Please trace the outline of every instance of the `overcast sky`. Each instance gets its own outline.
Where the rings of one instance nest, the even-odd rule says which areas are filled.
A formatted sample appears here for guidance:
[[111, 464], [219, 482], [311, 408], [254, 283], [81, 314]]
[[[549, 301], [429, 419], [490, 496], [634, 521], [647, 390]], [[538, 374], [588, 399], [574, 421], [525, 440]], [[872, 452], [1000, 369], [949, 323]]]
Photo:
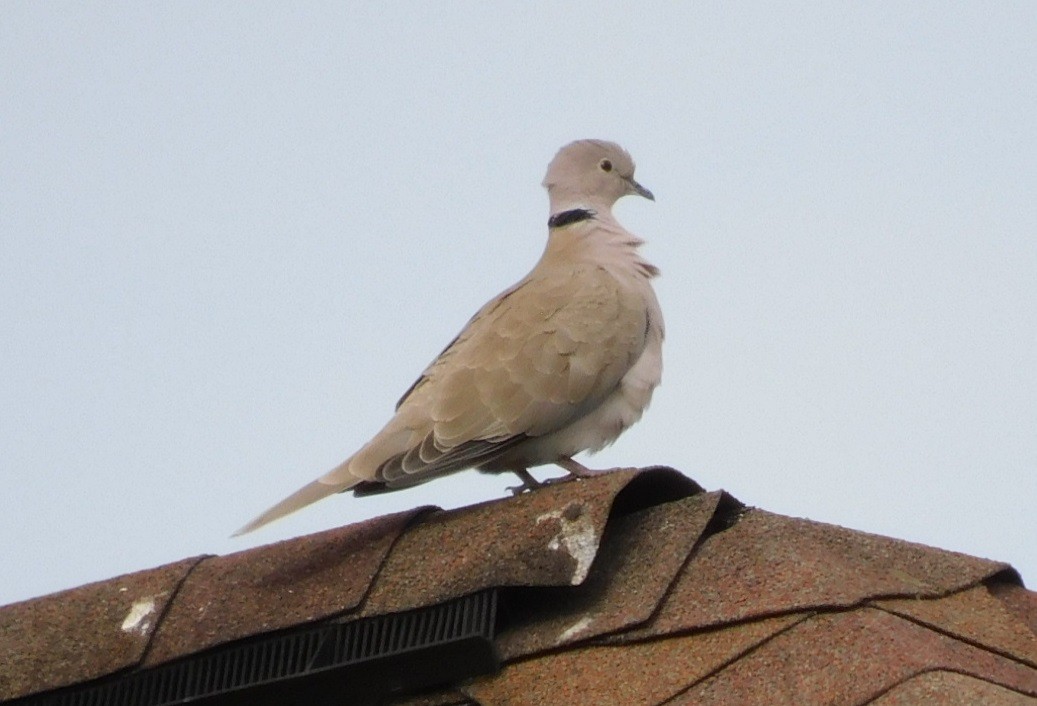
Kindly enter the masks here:
[[526, 273], [540, 255], [546, 235], [547, 201], [539, 181], [558, 146], [578, 137], [606, 138], [627, 146], [658, 201], [624, 199], [616, 215], [649, 243], [643, 252], [664, 271], [657, 288], [668, 325], [663, 383], [642, 422], [587, 464], [596, 466], [668, 464], [753, 506], [1010, 562], [1037, 586], [1037, 5], [1032, 2], [896, 3], [209, 3], [4, 3], [0, 37], [0, 605], [202, 553], [226, 553], [423, 504], [452, 507], [499, 497], [515, 479], [466, 473], [379, 498], [334, 497], [244, 539], [227, 539], [246, 520], [352, 453], [387, 420], [397, 398], [483, 302]]

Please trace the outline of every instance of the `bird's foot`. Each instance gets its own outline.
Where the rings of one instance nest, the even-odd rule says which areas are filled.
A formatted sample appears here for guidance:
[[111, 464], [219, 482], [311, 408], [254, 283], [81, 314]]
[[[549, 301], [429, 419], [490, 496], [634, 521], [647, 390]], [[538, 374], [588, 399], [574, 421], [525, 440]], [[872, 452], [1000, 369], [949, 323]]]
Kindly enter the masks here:
[[515, 486], [510, 486], [506, 488], [513, 496], [517, 496], [524, 492], [542, 487], [544, 484], [537, 480], [525, 469], [512, 469], [512, 471], [522, 481], [521, 485]]
[[569, 473], [570, 477], [562, 480], [568, 480], [574, 478], [585, 478], [600, 475], [608, 471], [602, 470], [596, 470], [590, 469], [575, 461], [570, 457], [562, 457], [554, 462]]
[[559, 483], [569, 482], [574, 480], [596, 476], [609, 472], [605, 470], [598, 470], [590, 469], [575, 461], [570, 457], [561, 457], [554, 463], [568, 472], [567, 476], [539, 481], [532, 476], [526, 469], [512, 469], [511, 472], [518, 476], [523, 484], [516, 486], [511, 486], [506, 488], [514, 497], [524, 492]]

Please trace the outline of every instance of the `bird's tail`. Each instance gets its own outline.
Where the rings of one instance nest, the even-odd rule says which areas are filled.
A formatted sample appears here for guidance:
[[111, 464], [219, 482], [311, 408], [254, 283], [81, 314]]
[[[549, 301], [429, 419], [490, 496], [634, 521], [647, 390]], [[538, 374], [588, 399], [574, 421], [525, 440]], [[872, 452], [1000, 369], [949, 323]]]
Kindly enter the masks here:
[[325, 475], [313, 481], [279, 502], [246, 524], [232, 535], [236, 537], [255, 530], [267, 524], [279, 519], [330, 495], [348, 490], [363, 480], [348, 473], [349, 459]]

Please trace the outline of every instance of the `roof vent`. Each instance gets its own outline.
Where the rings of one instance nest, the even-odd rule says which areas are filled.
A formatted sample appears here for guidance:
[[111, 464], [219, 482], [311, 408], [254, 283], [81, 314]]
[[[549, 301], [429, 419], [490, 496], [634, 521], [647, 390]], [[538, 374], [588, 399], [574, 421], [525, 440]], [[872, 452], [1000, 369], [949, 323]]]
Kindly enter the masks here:
[[499, 659], [493, 642], [498, 590], [490, 589], [434, 606], [340, 624], [327, 624], [218, 648], [161, 666], [9, 702], [21, 706], [161, 706], [175, 704], [193, 704], [209, 706], [266, 706], [366, 704], [499, 670]]

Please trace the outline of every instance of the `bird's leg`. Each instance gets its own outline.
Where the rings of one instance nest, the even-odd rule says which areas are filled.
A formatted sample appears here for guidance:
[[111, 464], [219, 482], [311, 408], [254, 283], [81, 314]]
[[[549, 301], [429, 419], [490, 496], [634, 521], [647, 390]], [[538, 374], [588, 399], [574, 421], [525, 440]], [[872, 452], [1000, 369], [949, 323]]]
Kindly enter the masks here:
[[555, 460], [555, 464], [564, 469], [569, 475], [558, 478], [548, 479], [540, 484], [541, 486], [552, 484], [569, 482], [583, 478], [593, 477], [607, 472], [608, 471], [590, 469], [575, 461], [570, 456], [562, 456]]
[[606, 471], [594, 470], [590, 469], [575, 461], [571, 457], [563, 456], [554, 462], [569, 473], [571, 477], [580, 478], [585, 478], [600, 475]]
[[543, 486], [543, 484], [538, 481], [524, 468], [518, 468], [514, 469], [510, 469], [523, 483], [518, 486], [511, 486], [506, 488], [514, 497], [528, 490], [532, 490]]
[[607, 472], [603, 471], [590, 469], [575, 461], [571, 457], [563, 456], [555, 461], [556, 465], [568, 472], [568, 476], [550, 479], [543, 482], [537, 481], [525, 468], [509, 469], [521, 479], [523, 485], [508, 487], [507, 490], [516, 496], [528, 490], [532, 490], [556, 483], [571, 481], [580, 478], [592, 477]]

